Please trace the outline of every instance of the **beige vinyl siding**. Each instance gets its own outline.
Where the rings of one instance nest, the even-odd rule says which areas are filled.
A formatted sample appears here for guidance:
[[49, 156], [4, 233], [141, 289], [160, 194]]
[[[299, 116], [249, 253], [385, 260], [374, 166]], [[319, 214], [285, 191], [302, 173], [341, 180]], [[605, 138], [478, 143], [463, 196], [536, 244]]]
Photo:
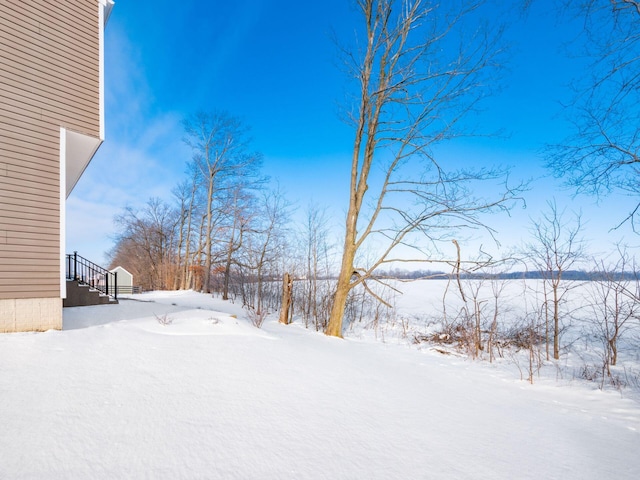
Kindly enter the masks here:
[[[60, 285], [60, 199], [59, 155], [34, 151], [29, 156], [3, 149], [0, 159], [3, 163], [0, 176], [0, 232], [4, 232], [0, 246], [0, 298], [59, 297]], [[43, 145], [54, 151], [59, 149], [59, 128], [38, 126], [28, 121], [22, 122], [0, 115], [0, 146], [11, 148], [6, 140], [11, 139], [14, 143], [21, 143], [27, 152], [30, 145]], [[22, 130], [25, 134], [16, 134], [16, 130]]]
[[[95, 97], [89, 87], [97, 91], [98, 83], [89, 79], [90, 68], [76, 63], [61, 63], [52, 61], [48, 58], [53, 56], [54, 52], [44, 52], [38, 55], [27, 45], [23, 46], [18, 37], [0, 29], [0, 50], [5, 64], [9, 73], [13, 72], [23, 80], [34, 82], [44, 88], [60, 88], [61, 93], [74, 96], [90, 107]], [[31, 58], [26, 61], [25, 56], [31, 54]]]
[[[43, 157], [51, 156], [51, 158], [59, 158], [59, 152], [55, 151], [53, 145], [39, 145], [34, 143], [28, 142], [29, 136], [22, 133], [9, 133], [9, 129], [4, 137], [0, 137], [0, 151], [8, 153], [6, 157], [0, 157], [2, 162], [12, 161], [17, 162], [18, 165], [25, 166], [25, 161], [21, 157], [31, 157], [32, 164], [44, 165]], [[53, 171], [57, 171], [59, 160], [54, 160], [52, 164]], [[59, 145], [55, 145], [56, 150]]]
[[66, 118], [69, 125], [76, 125], [75, 130], [95, 136], [95, 126], [93, 123], [98, 121], [97, 119], [87, 122], [93, 125], [92, 132], [85, 132], [89, 129], [79, 120], [75, 120], [73, 116], [81, 112], [86, 117], [88, 112], [93, 108], [91, 105], [84, 103], [79, 99], [69, 98], [61, 92], [59, 97], [52, 99], [45, 98], [40, 94], [25, 90], [25, 88], [29, 86], [28, 82], [23, 81], [11, 73], [6, 73], [4, 81], [3, 89], [0, 93], [0, 108], [12, 109], [19, 108], [21, 112], [29, 112], [33, 116], [50, 122], [54, 114], [62, 118]]
[[98, 18], [98, 0], [3, 0], [2, 2], [8, 10], [12, 10], [20, 17], [26, 19], [28, 23], [33, 24], [37, 23], [40, 29], [52, 29], [58, 31], [59, 36], [73, 39], [72, 44], [75, 44], [79, 37], [83, 37], [90, 40], [95, 36], [97, 42], [97, 36], [92, 25], [84, 20], [92, 16]]
[[[25, 100], [29, 100], [29, 96], [36, 98], [41, 111], [45, 111], [69, 122], [75, 122], [80, 126], [84, 120], [88, 125], [82, 128], [86, 130], [93, 128], [93, 131], [81, 132], [89, 134], [96, 134], [98, 125], [98, 118], [92, 113], [92, 104], [98, 102], [98, 96], [92, 97], [76, 91], [77, 86], [64, 77], [56, 77], [52, 72], [45, 80], [41, 80], [39, 76], [45, 76], [45, 72], [40, 72], [31, 66], [26, 67], [12, 60], [14, 53], [4, 51], [3, 46], [0, 42], [0, 58], [2, 62], [0, 68], [11, 71], [5, 74], [4, 82], [7, 87], [6, 93], [10, 92], [11, 87], [16, 87], [17, 91], [28, 89]], [[29, 95], [29, 92], [35, 92], [37, 95]], [[20, 97], [25, 97], [25, 93], [21, 92]]]
[[[27, 43], [38, 52], [47, 51], [54, 55], [64, 54], [54, 62], [64, 62], [65, 58], [73, 58], [75, 61], [75, 45], [79, 42], [87, 41], [91, 42], [92, 34], [82, 35], [77, 35], [81, 30], [74, 30], [67, 35], [51, 28], [51, 26], [36, 19], [26, 18], [22, 13], [9, 3], [5, 8], [6, 15], [0, 19], [0, 28], [5, 29], [2, 25], [6, 25], [15, 37], [19, 39], [21, 44]], [[86, 50], [85, 58], [77, 59], [78, 63], [90, 69], [93, 62], [97, 61], [98, 53], [97, 47]], [[35, 37], [42, 45], [31, 45]]]
[[99, 31], [98, 0], [0, 0], [0, 299], [47, 298], [60, 296], [60, 259], [65, 252], [60, 252], [60, 126], [95, 137], [100, 136], [99, 87]]

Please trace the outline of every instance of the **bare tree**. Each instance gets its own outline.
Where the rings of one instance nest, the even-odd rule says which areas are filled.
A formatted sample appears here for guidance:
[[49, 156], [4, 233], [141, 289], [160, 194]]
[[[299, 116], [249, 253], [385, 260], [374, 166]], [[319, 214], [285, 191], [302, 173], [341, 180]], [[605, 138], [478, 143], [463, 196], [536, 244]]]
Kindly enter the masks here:
[[[437, 241], [443, 234], [443, 228], [482, 227], [478, 214], [506, 206], [514, 193], [504, 184], [495, 199], [474, 198], [469, 187], [477, 181], [504, 179], [504, 171], [483, 169], [471, 171], [448, 168], [436, 159], [433, 150], [433, 145], [461, 134], [461, 121], [488, 92], [488, 74], [495, 70], [499, 50], [496, 38], [478, 24], [481, 3], [456, 1], [433, 4], [420, 0], [358, 0], [357, 5], [363, 20], [362, 38], [357, 49], [344, 51], [346, 62], [358, 84], [357, 110], [352, 116], [355, 132], [350, 177], [349, 198], [341, 263], [329, 321], [324, 333], [341, 337], [346, 304], [351, 291], [359, 285], [375, 296], [367, 284], [376, 268], [399, 259], [394, 257], [399, 247], [413, 248], [422, 259], [430, 257], [416, 245], [425, 245], [415, 237], [421, 235], [429, 241]], [[380, 254], [367, 265], [355, 265], [358, 252], [375, 247]], [[466, 20], [474, 22], [471, 28]]]
[[303, 280], [299, 283], [302, 291], [300, 297], [300, 310], [306, 327], [312, 321], [317, 331], [325, 328], [328, 315], [326, 307], [326, 298], [331, 295], [332, 283], [329, 279], [331, 272], [331, 257], [330, 252], [332, 248], [329, 242], [329, 219], [327, 211], [314, 203], [310, 203], [307, 209], [306, 221], [301, 233], [301, 264], [306, 265], [302, 272]]
[[178, 204], [179, 217], [178, 236], [178, 240], [176, 248], [176, 258], [175, 262], [178, 273], [175, 278], [174, 289], [186, 289], [191, 288], [191, 279], [190, 270], [193, 265], [192, 256], [193, 231], [192, 230], [194, 216], [199, 203], [197, 197], [198, 189], [197, 172], [192, 168], [190, 172], [190, 178], [180, 183], [174, 188], [173, 193], [174, 197]]
[[620, 222], [630, 221], [634, 230], [640, 209], [640, 203], [637, 199], [640, 194], [640, 65], [640, 2], [633, 0], [583, 0], [567, 2], [569, 11], [584, 22], [582, 41], [574, 40], [571, 45], [580, 45], [577, 55], [591, 60], [584, 72], [574, 83], [575, 96], [567, 107], [568, 116], [573, 126], [573, 134], [561, 144], [550, 147], [548, 163], [556, 175], [565, 177], [566, 183], [580, 193], [599, 195], [617, 191], [630, 195], [636, 199], [635, 205]]
[[120, 229], [115, 245], [111, 253], [111, 266], [122, 265], [135, 275], [139, 284], [147, 289], [163, 289], [170, 288], [174, 283], [175, 268], [176, 232], [179, 221], [177, 213], [171, 206], [157, 198], [151, 198], [141, 210], [137, 210], [131, 207], [126, 207], [123, 212], [115, 217], [115, 223]]
[[[280, 192], [276, 191], [264, 192], [259, 201], [259, 212], [250, 232], [248, 232], [243, 249], [243, 258], [240, 264], [248, 277], [245, 282], [243, 296], [243, 302], [253, 316], [258, 319], [263, 319], [269, 309], [274, 309], [279, 302], [281, 290], [277, 281], [282, 277], [284, 260], [287, 249], [287, 235], [290, 211], [290, 205], [284, 198]], [[261, 322], [254, 321], [255, 326], [260, 326]]]
[[210, 283], [212, 263], [212, 240], [217, 221], [222, 219], [222, 212], [216, 210], [216, 201], [229, 186], [230, 181], [235, 178], [254, 176], [261, 162], [261, 155], [248, 150], [249, 140], [246, 128], [239, 119], [225, 112], [215, 112], [210, 114], [199, 113], [184, 121], [185, 141], [193, 150], [193, 168], [197, 175], [204, 193], [203, 218], [201, 236], [203, 243], [204, 267], [203, 290], [210, 292]]
[[549, 329], [551, 324], [553, 331], [553, 358], [559, 360], [561, 316], [561, 307], [566, 298], [566, 294], [570, 290], [570, 286], [563, 283], [565, 273], [585, 258], [584, 241], [581, 237], [581, 219], [579, 214], [575, 216], [573, 224], [564, 219], [565, 212], [559, 212], [556, 203], [553, 201], [548, 203], [549, 212], [543, 214], [541, 219], [533, 222], [532, 233], [534, 241], [528, 244], [526, 248], [530, 260], [543, 277], [544, 299], [544, 309], [546, 321], [547, 357], [549, 356]]
[[617, 365], [620, 340], [638, 316], [638, 272], [625, 248], [618, 246], [618, 257], [616, 261], [608, 265], [601, 259], [596, 262], [600, 270], [593, 273], [598, 278], [590, 284], [593, 316], [591, 316], [592, 334], [601, 341], [602, 345], [603, 376], [612, 377], [611, 366]]
[[255, 216], [258, 214], [253, 195], [248, 191], [250, 186], [241, 180], [231, 190], [228, 205], [226, 209], [229, 219], [227, 223], [226, 232], [227, 240], [220, 243], [225, 244], [222, 293], [222, 300], [229, 300], [229, 290], [232, 271], [232, 267], [236, 260], [235, 256], [243, 246], [244, 237], [247, 232], [251, 230]]
[[464, 302], [460, 314], [463, 327], [468, 336], [467, 343], [467, 350], [471, 357], [475, 358], [479, 357], [484, 349], [483, 332], [486, 328], [487, 313], [485, 310], [488, 302], [488, 298], [483, 298], [482, 293], [484, 285], [484, 279], [476, 279], [465, 282], [468, 295], [462, 294], [463, 290], [460, 290]]

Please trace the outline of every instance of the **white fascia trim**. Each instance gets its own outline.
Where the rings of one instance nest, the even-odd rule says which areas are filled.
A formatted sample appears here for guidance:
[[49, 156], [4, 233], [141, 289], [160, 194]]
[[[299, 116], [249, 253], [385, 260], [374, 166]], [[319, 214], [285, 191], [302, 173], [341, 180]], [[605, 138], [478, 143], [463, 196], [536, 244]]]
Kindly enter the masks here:
[[100, 0], [99, 7], [99, 89], [99, 136], [100, 140], [104, 140], [105, 136], [105, 88], [104, 84], [105, 80], [104, 65], [104, 31], [108, 17], [113, 6], [113, 2], [109, 0]]
[[66, 186], [66, 131], [65, 127], [60, 127], [60, 144], [59, 148], [60, 160], [60, 177], [59, 181], [60, 185], [60, 207], [59, 220], [60, 236], [60, 298], [65, 299], [67, 295], [66, 288], [66, 199], [67, 197]]

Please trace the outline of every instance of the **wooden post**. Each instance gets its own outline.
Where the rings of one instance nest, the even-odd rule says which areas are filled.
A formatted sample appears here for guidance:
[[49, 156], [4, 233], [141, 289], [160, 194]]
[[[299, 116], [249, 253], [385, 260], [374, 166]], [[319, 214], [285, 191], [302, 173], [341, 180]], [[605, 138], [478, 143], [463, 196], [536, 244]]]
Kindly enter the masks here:
[[291, 307], [292, 301], [292, 296], [293, 280], [290, 274], [288, 272], [284, 274], [283, 282], [282, 301], [280, 314], [279, 318], [279, 322], [286, 325], [290, 323], [289, 315], [289, 311]]

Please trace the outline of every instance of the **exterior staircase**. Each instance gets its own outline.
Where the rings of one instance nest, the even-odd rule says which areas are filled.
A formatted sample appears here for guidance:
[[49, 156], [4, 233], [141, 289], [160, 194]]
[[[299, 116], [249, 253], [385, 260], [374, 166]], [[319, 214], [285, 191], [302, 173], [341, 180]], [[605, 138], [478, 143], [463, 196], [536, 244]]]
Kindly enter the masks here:
[[117, 304], [117, 272], [113, 273], [98, 265], [91, 262], [75, 253], [66, 255], [66, 285], [67, 293], [66, 297], [63, 301], [63, 307], [69, 307], [108, 304]]

